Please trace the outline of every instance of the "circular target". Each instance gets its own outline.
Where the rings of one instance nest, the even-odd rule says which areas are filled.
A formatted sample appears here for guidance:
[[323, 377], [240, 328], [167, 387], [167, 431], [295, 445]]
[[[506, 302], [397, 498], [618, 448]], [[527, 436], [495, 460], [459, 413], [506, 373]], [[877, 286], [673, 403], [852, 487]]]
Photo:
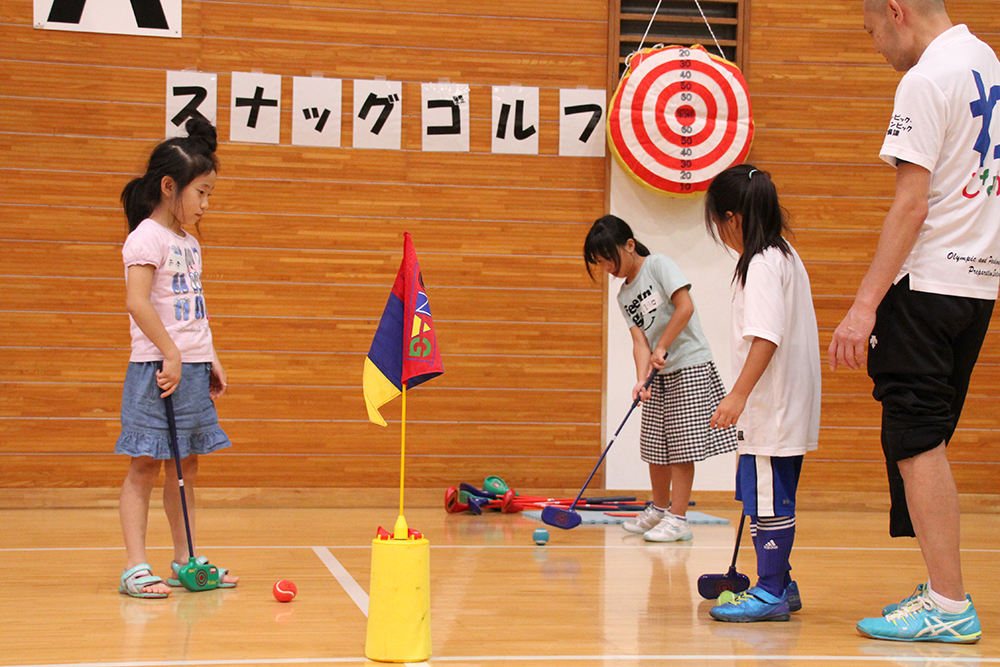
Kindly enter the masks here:
[[607, 123], [609, 145], [619, 164], [640, 183], [655, 190], [674, 195], [688, 195], [702, 193], [718, 173], [745, 160], [752, 141], [754, 128], [747, 85], [741, 73], [733, 63], [711, 55], [702, 47], [670, 46], [643, 50], [633, 56], [627, 73], [619, 84], [612, 100]]
[[197, 586], [202, 587], [206, 585], [208, 580], [208, 576], [207, 572], [199, 568], [196, 573], [196, 582]]

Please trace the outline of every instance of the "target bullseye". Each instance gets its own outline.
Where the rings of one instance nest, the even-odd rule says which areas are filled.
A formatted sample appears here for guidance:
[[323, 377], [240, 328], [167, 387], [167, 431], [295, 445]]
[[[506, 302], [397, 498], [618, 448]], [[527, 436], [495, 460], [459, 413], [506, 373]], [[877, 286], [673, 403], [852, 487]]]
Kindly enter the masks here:
[[746, 82], [734, 64], [709, 54], [702, 46], [686, 47], [673, 46], [642, 50], [631, 58], [628, 71], [620, 83], [612, 100], [607, 123], [609, 144], [619, 164], [643, 185], [668, 194], [696, 194], [705, 190], [713, 177], [730, 166], [744, 162], [751, 145], [754, 127]]

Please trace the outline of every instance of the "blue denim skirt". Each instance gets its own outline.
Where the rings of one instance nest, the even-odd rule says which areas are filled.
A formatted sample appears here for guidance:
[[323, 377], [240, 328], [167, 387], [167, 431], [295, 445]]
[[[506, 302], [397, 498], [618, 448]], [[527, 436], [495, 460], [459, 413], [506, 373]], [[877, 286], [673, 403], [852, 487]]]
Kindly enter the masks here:
[[[172, 459], [164, 399], [160, 398], [162, 391], [156, 384], [156, 372], [161, 362], [129, 362], [122, 394], [121, 417], [122, 430], [115, 447], [115, 453], [133, 457], [146, 456], [162, 460]], [[192, 454], [205, 454], [230, 446], [231, 442], [219, 425], [217, 413], [209, 392], [212, 363], [182, 363], [182, 381], [172, 395], [180, 457], [185, 458]]]

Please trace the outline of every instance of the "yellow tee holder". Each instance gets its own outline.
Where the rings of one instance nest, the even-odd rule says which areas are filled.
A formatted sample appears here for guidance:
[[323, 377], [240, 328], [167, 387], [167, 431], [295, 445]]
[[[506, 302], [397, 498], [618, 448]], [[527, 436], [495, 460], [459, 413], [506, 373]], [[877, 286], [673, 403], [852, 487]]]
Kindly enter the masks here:
[[[426, 661], [431, 655], [429, 541], [416, 533], [411, 535], [402, 511], [402, 474], [401, 470], [400, 513], [396, 521], [393, 535], [387, 539], [385, 533], [373, 540], [368, 621], [365, 655], [369, 660], [398, 663]], [[403, 440], [405, 444], [405, 415], [406, 395], [405, 384], [402, 392]]]

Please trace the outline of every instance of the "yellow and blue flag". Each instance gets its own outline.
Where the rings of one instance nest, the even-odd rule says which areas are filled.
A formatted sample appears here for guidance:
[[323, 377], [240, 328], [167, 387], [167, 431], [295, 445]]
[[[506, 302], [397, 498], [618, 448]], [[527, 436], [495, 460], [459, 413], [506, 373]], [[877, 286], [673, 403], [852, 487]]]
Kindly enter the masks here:
[[443, 373], [443, 367], [429, 304], [413, 244], [409, 233], [405, 233], [403, 259], [364, 365], [363, 388], [369, 420], [385, 427], [386, 423], [377, 409], [400, 395], [404, 384], [411, 389]]

